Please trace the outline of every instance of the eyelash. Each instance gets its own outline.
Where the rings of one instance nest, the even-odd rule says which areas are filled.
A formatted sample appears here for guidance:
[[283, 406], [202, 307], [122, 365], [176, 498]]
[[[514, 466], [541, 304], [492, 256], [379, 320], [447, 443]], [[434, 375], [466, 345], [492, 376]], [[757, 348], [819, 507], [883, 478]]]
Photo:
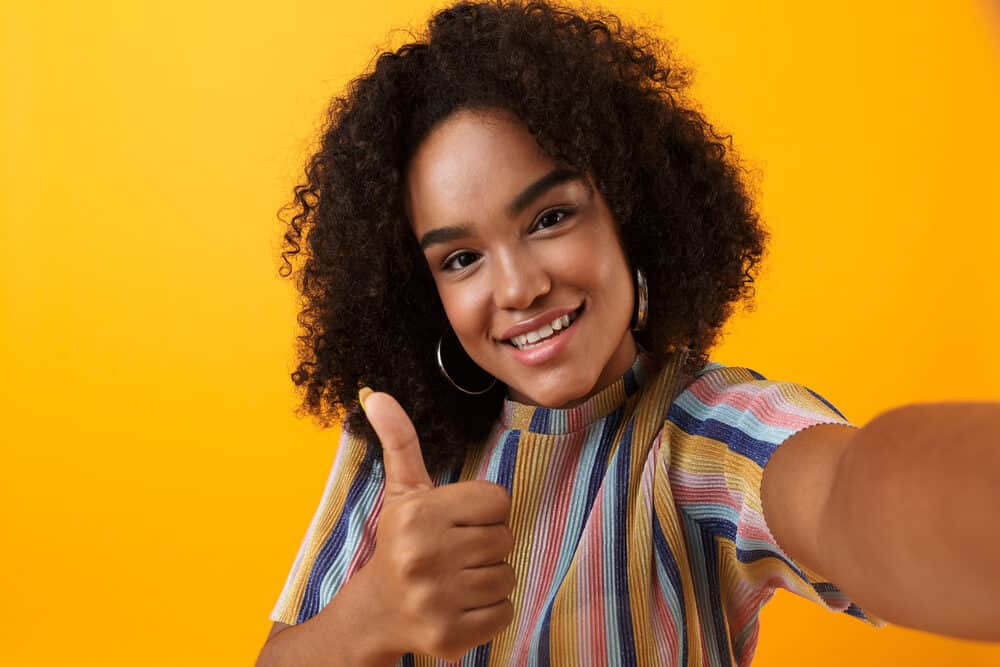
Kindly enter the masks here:
[[[556, 208], [544, 212], [537, 220], [540, 221], [553, 214], [564, 214], [555, 224], [544, 227], [538, 227], [537, 221], [532, 227], [532, 231], [539, 229], [545, 229], [560, 224], [567, 218], [573, 215], [576, 209], [566, 208]], [[475, 255], [476, 253], [466, 250], [462, 250], [448, 256], [442, 263], [441, 269], [445, 271], [458, 271], [465, 268], [469, 265], [453, 268], [451, 265], [459, 258], [465, 255]]]

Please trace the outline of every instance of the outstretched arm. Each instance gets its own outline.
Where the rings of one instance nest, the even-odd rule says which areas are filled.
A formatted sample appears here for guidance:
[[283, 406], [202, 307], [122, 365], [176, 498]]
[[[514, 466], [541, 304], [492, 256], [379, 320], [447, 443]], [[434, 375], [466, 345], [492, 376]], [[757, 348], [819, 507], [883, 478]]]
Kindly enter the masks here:
[[793, 558], [826, 577], [863, 608], [891, 623], [966, 639], [1000, 641], [1000, 404], [978, 403], [914, 404], [884, 412], [860, 429], [837, 425], [819, 425], [796, 434], [774, 452], [763, 473], [762, 498], [766, 519], [778, 543]]

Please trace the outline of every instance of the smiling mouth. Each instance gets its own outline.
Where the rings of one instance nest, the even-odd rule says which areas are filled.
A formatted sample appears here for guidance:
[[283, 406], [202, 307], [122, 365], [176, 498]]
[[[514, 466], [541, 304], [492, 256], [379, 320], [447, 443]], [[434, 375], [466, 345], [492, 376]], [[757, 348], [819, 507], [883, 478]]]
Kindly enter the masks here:
[[507, 339], [503, 342], [520, 350], [527, 350], [540, 345], [559, 335], [575, 321], [583, 311], [583, 305], [575, 311], [561, 316], [533, 331]]

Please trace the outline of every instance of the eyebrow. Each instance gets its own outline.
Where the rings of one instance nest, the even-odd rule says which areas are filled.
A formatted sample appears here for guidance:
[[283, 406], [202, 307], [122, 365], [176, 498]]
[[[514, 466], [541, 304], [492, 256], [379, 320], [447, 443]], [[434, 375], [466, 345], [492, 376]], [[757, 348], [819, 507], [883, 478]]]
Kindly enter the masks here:
[[[517, 216], [535, 200], [547, 191], [565, 182], [583, 178], [581, 173], [573, 170], [562, 168], [556, 168], [525, 188], [506, 208], [507, 215], [512, 218]], [[466, 237], [471, 234], [471, 227], [468, 223], [432, 229], [422, 236], [419, 243], [422, 250], [426, 250], [430, 246], [442, 243], [446, 243]]]

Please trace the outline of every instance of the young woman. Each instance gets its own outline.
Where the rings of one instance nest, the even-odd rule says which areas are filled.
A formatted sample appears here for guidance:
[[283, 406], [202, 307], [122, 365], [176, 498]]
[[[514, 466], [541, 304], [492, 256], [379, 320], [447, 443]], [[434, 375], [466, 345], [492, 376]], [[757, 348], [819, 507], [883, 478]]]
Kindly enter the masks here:
[[980, 404], [908, 406], [884, 413], [862, 428], [851, 425], [827, 400], [800, 384], [769, 380], [753, 370], [712, 363], [706, 356], [735, 303], [749, 295], [766, 240], [734, 154], [684, 96], [688, 78], [656, 40], [609, 17], [591, 19], [546, 3], [460, 3], [433, 16], [426, 39], [387, 53], [332, 106], [321, 147], [312, 158], [287, 225], [285, 257], [303, 295], [301, 359], [293, 380], [304, 392], [303, 408], [327, 423], [343, 419], [343, 435], [324, 494], [273, 613], [274, 626], [259, 665], [519, 664], [749, 665], [756, 646], [759, 610], [779, 587], [881, 627], [887, 621], [961, 637], [1000, 640], [999, 540], [973, 529], [995, 520], [1000, 463], [994, 444], [1000, 431], [1000, 406]]

